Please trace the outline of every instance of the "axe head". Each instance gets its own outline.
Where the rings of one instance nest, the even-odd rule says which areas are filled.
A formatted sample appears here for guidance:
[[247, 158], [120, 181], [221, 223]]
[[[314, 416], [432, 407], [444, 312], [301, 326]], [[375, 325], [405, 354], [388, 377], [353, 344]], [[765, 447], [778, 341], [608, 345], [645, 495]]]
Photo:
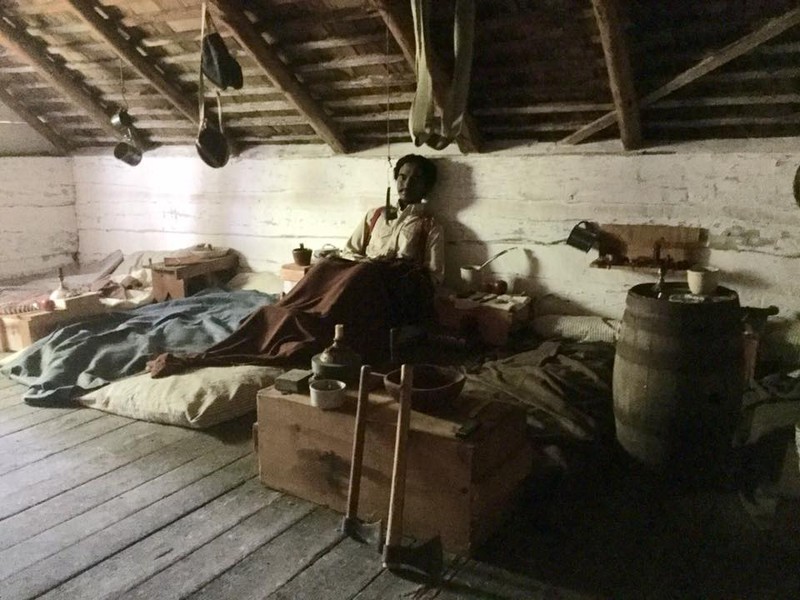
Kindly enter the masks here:
[[343, 517], [340, 529], [345, 535], [362, 543], [373, 545], [379, 552], [383, 541], [382, 536], [382, 526], [381, 521], [368, 523], [360, 520], [357, 517]]
[[424, 583], [435, 583], [440, 580], [443, 569], [443, 551], [440, 537], [436, 536], [424, 543], [411, 546], [384, 546], [383, 553], [383, 566], [392, 572], [406, 579]]

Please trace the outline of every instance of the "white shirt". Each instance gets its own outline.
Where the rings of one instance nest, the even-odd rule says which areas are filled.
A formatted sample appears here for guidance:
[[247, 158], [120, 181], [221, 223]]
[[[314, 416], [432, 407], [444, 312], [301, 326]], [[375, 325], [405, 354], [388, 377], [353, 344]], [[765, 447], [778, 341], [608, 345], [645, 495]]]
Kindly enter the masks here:
[[381, 207], [368, 211], [345, 245], [343, 256], [350, 259], [371, 258], [398, 258], [411, 259], [428, 268], [437, 283], [442, 283], [444, 276], [444, 237], [442, 228], [427, 212], [425, 203], [409, 204], [404, 210], [398, 210], [397, 219], [387, 222], [384, 215], [379, 216], [371, 233], [370, 227], [375, 214]]

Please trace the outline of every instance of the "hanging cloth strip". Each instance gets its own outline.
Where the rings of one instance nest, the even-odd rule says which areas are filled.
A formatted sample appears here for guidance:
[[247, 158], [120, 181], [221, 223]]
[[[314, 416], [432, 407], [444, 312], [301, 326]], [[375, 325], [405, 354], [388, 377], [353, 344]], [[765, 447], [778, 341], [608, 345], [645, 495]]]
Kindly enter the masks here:
[[432, 49], [429, 32], [431, 0], [411, 0], [416, 42], [416, 68], [417, 86], [409, 117], [409, 131], [416, 146], [427, 145], [438, 150], [446, 148], [460, 133], [465, 112], [469, 88], [473, 53], [475, 10], [474, 0], [455, 0], [454, 53], [455, 63], [452, 81], [447, 88], [441, 119], [436, 116], [433, 88], [433, 81], [428, 62]]

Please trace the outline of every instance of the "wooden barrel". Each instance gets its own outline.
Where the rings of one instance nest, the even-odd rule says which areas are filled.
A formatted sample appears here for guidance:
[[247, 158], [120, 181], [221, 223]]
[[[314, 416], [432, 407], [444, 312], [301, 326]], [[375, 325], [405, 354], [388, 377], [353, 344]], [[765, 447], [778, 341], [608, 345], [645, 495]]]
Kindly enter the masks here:
[[640, 284], [630, 289], [617, 343], [613, 376], [613, 398], [617, 440], [628, 453], [648, 466], [679, 472], [691, 478], [698, 473], [719, 473], [729, 452], [731, 439], [740, 408], [743, 389], [743, 343], [740, 306], [737, 293], [720, 287], [714, 296], [703, 302], [689, 294], [684, 283], [666, 283], [660, 298], [655, 296], [652, 284]]

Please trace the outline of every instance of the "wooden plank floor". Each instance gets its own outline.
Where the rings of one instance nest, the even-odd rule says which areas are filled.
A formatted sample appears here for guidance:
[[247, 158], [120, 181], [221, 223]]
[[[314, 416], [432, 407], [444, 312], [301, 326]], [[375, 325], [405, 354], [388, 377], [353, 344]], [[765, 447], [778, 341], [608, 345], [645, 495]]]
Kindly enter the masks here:
[[339, 534], [340, 514], [269, 489], [260, 483], [252, 449], [252, 416], [203, 432], [136, 421], [85, 408], [36, 408], [22, 402], [23, 387], [0, 376], [0, 600], [34, 599], [98, 600], [103, 598], [190, 599], [382, 600], [395, 598], [486, 599], [626, 598], [800, 599], [800, 502], [785, 503], [784, 524], [770, 530], [759, 529], [743, 507], [740, 493], [679, 493], [650, 479], [633, 476], [624, 461], [573, 461], [555, 484], [545, 476], [530, 482], [514, 518], [471, 559], [448, 556], [443, 584], [431, 588], [404, 580], [382, 569], [378, 553]]
[[221, 600], [255, 598], [285, 599], [494, 598], [583, 598], [587, 597], [473, 560], [448, 556], [445, 578], [439, 587], [428, 587], [404, 580], [382, 569], [378, 553], [343, 536], [337, 531], [341, 516], [329, 510], [266, 488], [258, 480], [251, 439], [252, 416], [203, 432], [131, 420], [84, 408], [36, 408], [22, 402], [23, 386], [0, 377], [0, 596], [3, 600], [136, 598], [161, 600], [185, 598]]

